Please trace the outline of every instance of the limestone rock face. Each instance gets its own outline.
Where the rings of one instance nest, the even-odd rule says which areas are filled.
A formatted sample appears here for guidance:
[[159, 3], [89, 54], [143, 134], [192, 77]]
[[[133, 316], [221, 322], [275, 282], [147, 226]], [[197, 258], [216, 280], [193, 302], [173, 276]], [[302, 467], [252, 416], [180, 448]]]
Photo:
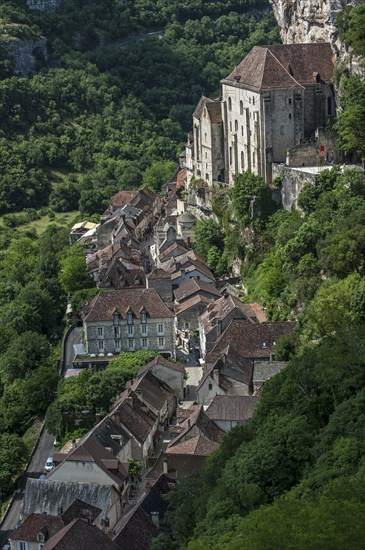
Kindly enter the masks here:
[[27, 0], [27, 7], [31, 10], [37, 10], [46, 12], [51, 13], [57, 10], [60, 5], [62, 4], [63, 0]]
[[281, 38], [285, 44], [317, 42], [330, 42], [335, 53], [341, 54], [342, 50], [338, 35], [336, 24], [337, 15], [345, 4], [358, 5], [359, 1], [354, 0], [350, 2], [343, 0], [269, 0], [273, 8], [274, 14], [277, 20], [281, 30]]
[[9, 41], [3, 44], [4, 49], [7, 51], [13, 62], [14, 72], [14, 76], [27, 77], [34, 75], [37, 71], [37, 61], [44, 62], [47, 58], [47, 40], [44, 36], [39, 38], [19, 40], [19, 39]]

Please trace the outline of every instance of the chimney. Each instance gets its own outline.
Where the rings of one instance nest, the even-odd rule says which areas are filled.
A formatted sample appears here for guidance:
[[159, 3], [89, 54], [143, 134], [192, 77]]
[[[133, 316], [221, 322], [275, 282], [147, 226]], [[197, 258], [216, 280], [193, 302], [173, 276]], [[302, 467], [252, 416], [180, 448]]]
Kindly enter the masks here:
[[155, 511], [152, 511], [150, 515], [151, 515], [151, 518], [154, 525], [159, 526], [159, 512]]
[[163, 460], [163, 473], [167, 475], [168, 473], [168, 461], [167, 457], [164, 457]]

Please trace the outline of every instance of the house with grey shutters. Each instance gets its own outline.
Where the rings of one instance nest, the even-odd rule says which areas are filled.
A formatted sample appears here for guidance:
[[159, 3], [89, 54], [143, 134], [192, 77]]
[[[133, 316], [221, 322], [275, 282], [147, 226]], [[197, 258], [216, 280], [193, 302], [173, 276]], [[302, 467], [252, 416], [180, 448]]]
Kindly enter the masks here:
[[164, 302], [154, 288], [135, 288], [106, 291], [102, 292], [95, 296], [92, 301], [84, 305], [82, 318], [83, 322], [83, 335], [86, 353], [90, 356], [111, 357], [122, 352], [131, 352], [139, 350], [156, 350], [168, 357], [175, 357], [174, 324], [174, 315]]

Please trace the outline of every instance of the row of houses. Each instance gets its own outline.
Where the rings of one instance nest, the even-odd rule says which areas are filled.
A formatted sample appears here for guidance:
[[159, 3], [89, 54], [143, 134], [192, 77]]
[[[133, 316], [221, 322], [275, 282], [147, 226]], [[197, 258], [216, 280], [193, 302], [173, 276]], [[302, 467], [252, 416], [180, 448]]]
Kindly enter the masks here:
[[[148, 549], [167, 507], [166, 494], [184, 477], [200, 469], [207, 456], [216, 449], [230, 429], [247, 421], [255, 412], [262, 384], [286, 365], [275, 361], [275, 348], [280, 337], [293, 329], [293, 323], [268, 323], [263, 310], [256, 304], [244, 304], [228, 281], [217, 281], [205, 261], [194, 252], [193, 226], [196, 220], [185, 208], [183, 196], [185, 172], [181, 171], [176, 181], [166, 184], [164, 201], [148, 190], [122, 191], [113, 197], [100, 225], [74, 228], [72, 238], [85, 246], [88, 269], [100, 291], [89, 303], [85, 303], [82, 314], [83, 342], [79, 344], [73, 367], [103, 367], [120, 352], [153, 349], [161, 354], [144, 366], [118, 397], [105, 418], [96, 418], [94, 427], [78, 441], [72, 441], [53, 456], [54, 466], [45, 479], [28, 479], [22, 507], [23, 525], [12, 534], [13, 548], [70, 548], [76, 546], [94, 548]], [[176, 362], [176, 347], [188, 352], [191, 347], [191, 335], [199, 331], [200, 364], [204, 366], [194, 402], [184, 402], [186, 385], [184, 364]], [[129, 475], [129, 463], [132, 458], [142, 466], [142, 478]]]

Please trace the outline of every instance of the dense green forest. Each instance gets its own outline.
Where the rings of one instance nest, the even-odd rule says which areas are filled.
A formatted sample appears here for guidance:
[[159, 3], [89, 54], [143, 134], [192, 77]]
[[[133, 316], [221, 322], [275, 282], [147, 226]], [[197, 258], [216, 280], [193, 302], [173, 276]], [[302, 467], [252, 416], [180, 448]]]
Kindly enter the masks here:
[[[159, 162], [156, 170], [161, 169], [161, 161], [176, 161], [190, 123], [192, 112], [202, 93], [219, 93], [219, 79], [257, 43], [278, 41], [278, 31], [271, 13], [257, 15], [257, 9], [267, 9], [267, 3], [239, 0], [227, 2], [167, 1], [152, 2], [147, 0], [135, 2], [67, 0], [54, 15], [25, 11], [24, 1], [6, 0], [0, 6], [0, 75], [7, 76], [0, 81], [0, 213], [47, 206], [54, 211], [80, 209], [81, 213], [90, 215], [103, 211], [110, 196], [121, 189], [151, 184], [147, 169]], [[18, 35], [20, 28], [27, 28], [33, 33], [47, 36], [50, 55], [48, 61], [40, 59], [39, 74], [29, 79], [11, 78], [11, 64], [4, 48], [7, 40], [22, 38], [9, 36], [13, 27]], [[139, 39], [142, 33], [161, 29], [160, 36]], [[56, 70], [49, 67], [56, 60], [60, 66]], [[8, 223], [17, 224], [13, 216]]]

